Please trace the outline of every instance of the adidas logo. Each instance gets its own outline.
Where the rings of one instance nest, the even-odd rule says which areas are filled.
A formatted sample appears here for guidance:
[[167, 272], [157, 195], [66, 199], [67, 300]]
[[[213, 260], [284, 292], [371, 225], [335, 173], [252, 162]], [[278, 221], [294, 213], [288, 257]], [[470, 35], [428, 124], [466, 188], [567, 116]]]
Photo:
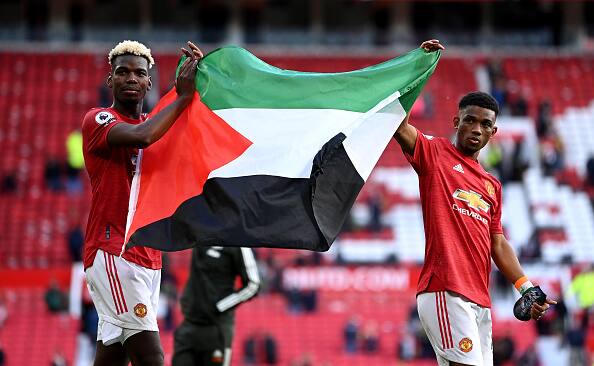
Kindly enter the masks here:
[[463, 166], [462, 168], [461, 164], [458, 164], [456, 165], [452, 168], [456, 171], [461, 172], [459, 173], [464, 173]]

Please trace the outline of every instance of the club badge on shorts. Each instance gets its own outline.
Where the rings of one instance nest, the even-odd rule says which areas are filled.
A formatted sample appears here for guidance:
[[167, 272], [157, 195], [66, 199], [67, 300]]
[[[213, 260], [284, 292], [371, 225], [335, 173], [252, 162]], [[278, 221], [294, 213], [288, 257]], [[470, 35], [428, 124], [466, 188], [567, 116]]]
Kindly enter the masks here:
[[134, 310], [135, 315], [140, 318], [144, 318], [145, 317], [147, 313], [147, 309], [146, 305], [142, 304], [143, 303], [139, 303], [135, 305]]
[[462, 339], [461, 339], [459, 343], [459, 347], [461, 351], [467, 353], [471, 351], [473, 347], [473, 344], [471, 339], [466, 337]]

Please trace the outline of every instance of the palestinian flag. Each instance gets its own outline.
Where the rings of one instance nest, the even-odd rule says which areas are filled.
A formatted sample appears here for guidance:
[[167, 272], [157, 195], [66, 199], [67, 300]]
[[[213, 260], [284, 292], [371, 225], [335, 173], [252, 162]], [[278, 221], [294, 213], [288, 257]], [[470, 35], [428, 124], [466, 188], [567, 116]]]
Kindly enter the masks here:
[[[139, 245], [167, 251], [175, 251], [197, 246], [227, 246], [295, 248], [322, 251], [329, 250], [359, 192], [397, 128], [437, 65], [440, 52], [426, 53], [420, 49], [383, 63], [359, 70], [341, 73], [315, 73], [284, 70], [269, 65], [242, 48], [225, 47], [214, 51], [203, 58], [199, 66], [194, 100], [163, 138], [139, 154], [137, 172], [132, 185], [126, 236], [127, 248]], [[152, 113], [156, 113], [174, 100], [176, 95], [173, 89], [160, 102]]]

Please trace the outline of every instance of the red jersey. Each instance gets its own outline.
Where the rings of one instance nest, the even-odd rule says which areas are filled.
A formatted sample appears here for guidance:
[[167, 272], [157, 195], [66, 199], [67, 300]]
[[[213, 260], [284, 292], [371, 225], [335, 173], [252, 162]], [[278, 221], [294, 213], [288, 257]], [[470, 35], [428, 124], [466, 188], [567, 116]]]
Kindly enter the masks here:
[[[92, 266], [97, 250], [101, 249], [106, 252], [115, 255], [120, 255], [124, 241], [131, 185], [135, 170], [135, 160], [138, 152], [136, 148], [113, 146], [109, 145], [107, 139], [108, 132], [116, 125], [123, 122], [134, 124], [140, 123], [146, 119], [145, 114], [138, 120], [131, 119], [121, 115], [112, 108], [95, 108], [86, 113], [82, 124], [83, 148], [85, 163], [92, 187], [92, 201], [86, 231], [83, 257], [85, 269]], [[152, 269], [160, 269], [162, 264], [160, 251], [149, 248], [138, 246], [124, 252], [123, 258], [138, 265]]]
[[501, 183], [485, 171], [477, 161], [464, 155], [447, 139], [427, 136], [419, 131], [413, 156], [405, 154], [408, 160], [418, 174], [426, 240], [425, 258], [416, 293], [443, 291], [455, 292], [484, 307], [490, 307], [490, 299], [488, 290], [491, 265], [491, 234], [502, 233], [501, 218]]

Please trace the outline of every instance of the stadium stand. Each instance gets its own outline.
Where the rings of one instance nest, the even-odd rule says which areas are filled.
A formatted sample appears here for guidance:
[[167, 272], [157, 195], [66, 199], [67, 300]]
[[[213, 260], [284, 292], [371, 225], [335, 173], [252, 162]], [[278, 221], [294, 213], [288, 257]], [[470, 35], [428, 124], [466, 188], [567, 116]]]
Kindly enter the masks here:
[[[51, 158], [64, 163], [66, 156], [65, 140], [69, 132], [78, 128], [83, 115], [90, 108], [97, 105], [99, 98], [99, 89], [103, 82], [108, 69], [103, 57], [85, 54], [51, 53], [1, 53], [0, 58], [0, 108], [6, 111], [8, 118], [0, 120], [0, 138], [5, 150], [0, 166], [1, 174], [17, 171], [17, 192], [2, 198], [3, 234], [0, 238], [0, 262], [12, 268], [64, 265], [68, 263], [64, 241], [64, 236], [70, 221], [87, 216], [89, 188], [86, 183], [83, 195], [70, 195], [64, 192], [47, 192], [44, 181], [45, 163]], [[428, 133], [446, 133], [448, 124], [437, 123], [439, 116], [452, 115], [456, 105], [439, 100], [440, 95], [462, 95], [464, 91], [474, 89], [474, 82], [469, 71], [471, 66], [459, 59], [444, 59], [440, 64], [440, 68], [428, 86], [428, 93], [434, 95], [434, 119], [418, 119], [417, 126]], [[268, 56], [267, 61], [284, 68], [313, 71], [346, 71], [366, 66], [384, 60], [379, 58], [328, 58], [312, 59], [304, 57], [286, 58]], [[170, 55], [158, 55], [157, 60], [160, 70], [162, 93], [171, 87], [171, 80], [178, 57]], [[379, 164], [383, 166], [405, 165], [405, 160], [392, 142]], [[83, 172], [82, 179], [88, 180]]]
[[44, 289], [36, 288], [4, 289], [3, 294], [8, 298], [7, 305], [9, 317], [4, 325], [0, 330], [0, 342], [7, 353], [7, 365], [48, 365], [56, 353], [61, 353], [69, 364], [73, 364], [76, 350], [76, 339], [80, 328], [79, 320], [65, 313], [59, 314], [53, 314], [48, 312], [44, 299]]
[[[45, 164], [51, 157], [64, 162], [66, 154], [65, 140], [69, 132], [77, 128], [85, 111], [97, 103], [107, 68], [105, 57], [82, 53], [44, 53], [2, 52], [0, 56], [0, 110], [6, 118], [0, 119], [0, 142], [3, 146], [0, 174], [16, 172], [17, 191], [0, 197], [0, 267], [12, 269], [61, 268], [71, 265], [64, 236], [72, 222], [85, 221], [89, 202], [89, 188], [84, 175], [83, 193], [54, 192], [45, 188], [44, 175]], [[590, 200], [582, 184], [586, 161], [594, 152], [594, 88], [593, 59], [562, 58], [505, 58], [503, 64], [507, 77], [530, 91], [529, 115], [535, 119], [538, 100], [552, 99], [557, 129], [566, 149], [565, 170], [556, 176], [545, 176], [537, 165], [527, 169], [523, 181], [505, 185], [505, 228], [519, 251], [537, 234], [544, 262], [556, 263], [569, 261], [589, 263], [593, 261], [594, 216]], [[410, 302], [396, 301], [403, 298], [414, 300], [413, 292], [402, 293], [320, 293], [319, 310], [312, 314], [289, 314], [284, 298], [277, 294], [263, 295], [239, 310], [234, 354], [242, 360], [244, 340], [256, 332], [272, 333], [278, 343], [280, 364], [285, 365], [309, 352], [316, 361], [331, 361], [333, 365], [376, 365], [394, 362], [401, 329], [405, 327]], [[383, 262], [387, 260], [415, 263], [422, 261], [424, 240], [416, 177], [395, 144], [391, 143], [370, 180], [383, 194], [382, 230], [373, 233], [361, 227], [345, 233], [322, 262], [332, 262], [340, 255], [341, 260], [360, 262]], [[78, 321], [67, 316], [47, 314], [39, 289], [17, 289], [9, 305], [10, 319], [0, 331], [0, 341], [10, 352], [10, 365], [47, 364], [57, 347], [70, 363], [74, 358]], [[426, 108], [413, 118], [415, 126], [427, 134], [446, 136], [451, 134], [451, 116], [455, 113], [457, 99], [466, 92], [478, 88], [473, 73], [481, 59], [443, 58], [424, 93]], [[348, 355], [342, 352], [342, 330], [350, 314], [378, 322], [381, 330], [380, 351], [375, 355]], [[374, 57], [290, 57], [270, 56], [264, 60], [283, 68], [313, 71], [346, 71], [382, 61]], [[535, 329], [525, 324], [496, 318], [494, 334], [513, 334], [519, 352], [528, 349], [536, 339]], [[176, 55], [156, 55], [162, 93], [171, 86], [171, 76], [177, 62]], [[284, 267], [307, 253], [263, 249], [258, 251], [261, 260], [271, 256]], [[367, 202], [371, 188], [365, 187], [353, 210], [354, 221], [362, 226], [368, 221]], [[189, 251], [170, 255], [171, 268], [187, 268]], [[167, 355], [172, 353], [172, 333], [162, 332]], [[30, 353], [27, 344], [39, 345], [40, 349]], [[430, 359], [417, 364], [434, 364]]]
[[535, 117], [536, 111], [536, 104], [544, 100], [551, 100], [553, 104], [553, 114], [560, 115], [570, 107], [586, 107], [592, 100], [594, 95], [592, 70], [594, 66], [594, 61], [589, 58], [565, 57], [520, 57], [504, 59], [503, 69], [508, 79], [517, 82], [518, 86], [525, 89], [529, 96], [530, 109]]

